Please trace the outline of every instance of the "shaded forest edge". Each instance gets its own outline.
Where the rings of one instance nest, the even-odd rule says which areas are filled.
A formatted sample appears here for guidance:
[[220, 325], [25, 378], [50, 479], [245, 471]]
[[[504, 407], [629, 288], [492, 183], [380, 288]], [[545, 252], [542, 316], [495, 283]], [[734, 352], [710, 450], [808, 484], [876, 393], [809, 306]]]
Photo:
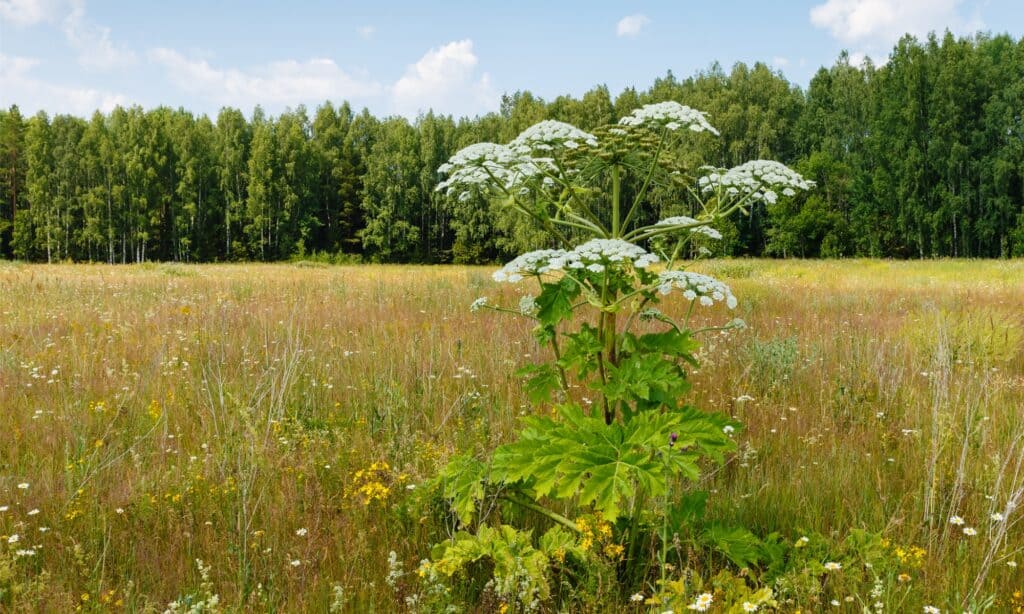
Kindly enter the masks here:
[[[499, 112], [461, 120], [428, 112], [411, 122], [401, 117], [380, 118], [327, 102], [310, 115], [303, 106], [271, 118], [257, 107], [248, 119], [239, 109], [223, 108], [215, 119], [169, 108], [121, 108], [86, 119], [67, 115], [23, 117], [16, 106], [0, 113], [0, 257], [37, 261], [139, 262], [149, 260], [200, 262], [313, 258], [386, 262], [489, 263], [536, 247], [515, 217], [489, 202], [453, 199], [435, 191], [438, 167], [457, 149], [480, 141], [507, 142], [536, 121], [555, 118], [588, 130], [617, 120], [643, 104], [673, 99], [706, 112], [723, 138], [700, 143], [692, 158], [726, 168], [756, 158], [778, 159], [819, 183], [811, 194], [771, 208], [757, 207], [724, 229], [719, 254], [732, 256], [863, 257], [1024, 257], [1024, 39], [984, 34], [959, 39], [948, 33], [921, 41], [907, 35], [897, 44], [885, 65], [852, 66], [846, 53], [814, 76], [805, 92], [762, 63], [735, 66], [727, 73], [718, 64], [682, 81], [669, 73], [642, 92], [630, 87], [613, 97], [606, 86], [595, 87], [579, 98], [564, 96], [545, 101], [526, 91], [504, 96]], [[684, 203], [651, 195], [648, 209], [660, 216], [692, 213]]]

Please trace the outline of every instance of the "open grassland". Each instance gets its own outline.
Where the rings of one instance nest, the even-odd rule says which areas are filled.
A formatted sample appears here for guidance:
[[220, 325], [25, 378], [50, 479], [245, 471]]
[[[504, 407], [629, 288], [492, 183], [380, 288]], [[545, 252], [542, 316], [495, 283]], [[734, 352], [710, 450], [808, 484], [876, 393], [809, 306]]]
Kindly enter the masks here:
[[[532, 411], [513, 372], [540, 353], [526, 322], [492, 313], [470, 314], [468, 304], [483, 293], [515, 304], [521, 287], [496, 287], [487, 268], [254, 265], [35, 266], [0, 263], [0, 555], [0, 609], [50, 611], [162, 610], [175, 599], [197, 603], [217, 594], [221, 608], [248, 611], [396, 611], [404, 609], [405, 582], [387, 583], [389, 551], [409, 570], [449, 531], [421, 487], [452, 454], [492, 448], [512, 437], [518, 416]], [[969, 598], [1004, 612], [1023, 603], [1013, 593], [1024, 586], [1024, 531], [1019, 523], [1024, 501], [1024, 262], [820, 262], [710, 261], [697, 268], [728, 281], [741, 303], [734, 314], [718, 308], [698, 311], [697, 323], [717, 324], [741, 316], [749, 328], [704, 338], [701, 369], [693, 374], [696, 406], [726, 411], [744, 421], [739, 453], [706, 479], [711, 517], [795, 541], [806, 535], [821, 536], [821, 558], [857, 528], [881, 534], [901, 564], [879, 579], [838, 573], [826, 582], [790, 573], [787, 611], [855, 611], [881, 600], [889, 611], [920, 611], [925, 603], [952, 610]], [[606, 595], [589, 609], [642, 611], [624, 595]], [[695, 555], [694, 572], [712, 575], [720, 561]]]

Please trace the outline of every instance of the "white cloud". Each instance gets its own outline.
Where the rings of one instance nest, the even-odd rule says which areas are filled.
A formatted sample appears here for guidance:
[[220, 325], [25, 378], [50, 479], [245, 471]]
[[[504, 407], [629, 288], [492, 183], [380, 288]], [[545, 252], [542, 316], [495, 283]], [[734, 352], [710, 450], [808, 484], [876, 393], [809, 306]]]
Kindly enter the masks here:
[[963, 17], [959, 9], [964, 0], [829, 0], [810, 9], [810, 20], [816, 27], [829, 30], [832, 36], [844, 43], [857, 43], [877, 47], [889, 47], [907, 32], [920, 37], [933, 30], [941, 32], [947, 28], [955, 32], [970, 32], [981, 28], [983, 24], [977, 16], [971, 18]]
[[87, 17], [86, 12], [85, 0], [0, 0], [0, 20], [22, 27], [44, 24], [58, 25], [69, 45], [76, 51], [78, 64], [86, 68], [106, 70], [131, 65], [137, 61], [135, 53], [123, 46], [116, 45], [112, 42], [110, 29], [96, 24]]
[[248, 71], [216, 68], [203, 59], [192, 59], [172, 49], [156, 48], [149, 51], [149, 58], [166, 69], [172, 82], [181, 90], [220, 105], [229, 105], [247, 109], [259, 104], [275, 107], [296, 106], [301, 103], [319, 104], [326, 100], [350, 99], [378, 95], [382, 89], [378, 83], [357, 78], [345, 72], [331, 59], [316, 58], [305, 61], [290, 60], [275, 62]]
[[361, 38], [367, 40], [371, 38], [376, 32], [376, 28], [371, 25], [365, 25], [358, 28], [357, 31]]
[[18, 26], [30, 26], [40, 23], [54, 21], [65, 9], [62, 0], [0, 0], [0, 21], [11, 23]]
[[618, 37], [634, 37], [640, 34], [641, 30], [648, 25], [651, 21], [645, 14], [635, 14], [624, 17], [618, 21], [616, 28], [616, 33]]
[[790, 63], [788, 58], [780, 56], [774, 56], [771, 61], [771, 65], [777, 69], [785, 68]]
[[[31, 114], [43, 109], [49, 113], [67, 113], [87, 117], [97, 109], [107, 113], [116, 106], [128, 104], [129, 100], [124, 95], [92, 88], [79, 88], [49, 83], [34, 77], [32, 72], [40, 63], [37, 59], [0, 54], [0, 106], [5, 107], [17, 103], [24, 113]], [[17, 99], [6, 99], [13, 94], [17, 94]]]
[[86, 17], [84, 0], [73, 0], [71, 10], [62, 22], [62, 30], [68, 42], [78, 53], [78, 63], [84, 67], [105, 70], [131, 65], [136, 62], [136, 54], [123, 46], [115, 46], [110, 37], [110, 29], [93, 23]]
[[391, 87], [392, 105], [396, 112], [409, 116], [431, 108], [440, 112], [462, 116], [495, 109], [498, 103], [498, 97], [492, 88], [489, 75], [485, 72], [477, 79], [474, 73], [479, 60], [473, 51], [472, 39], [451, 42], [430, 50], [414, 64], [408, 66], [405, 74]]

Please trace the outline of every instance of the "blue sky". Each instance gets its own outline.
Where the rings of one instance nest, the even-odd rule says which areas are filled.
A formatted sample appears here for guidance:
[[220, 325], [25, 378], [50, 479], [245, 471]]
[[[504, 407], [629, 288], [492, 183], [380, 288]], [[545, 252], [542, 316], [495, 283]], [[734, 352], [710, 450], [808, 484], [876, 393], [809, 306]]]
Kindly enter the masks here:
[[257, 103], [273, 114], [302, 103], [313, 108], [325, 100], [348, 100], [375, 113], [412, 116], [427, 108], [457, 115], [496, 111], [502, 93], [526, 89], [548, 99], [564, 93], [579, 95], [596, 84], [607, 84], [614, 94], [630, 84], [644, 89], [668, 70], [683, 78], [718, 61], [727, 68], [737, 61], [765, 61], [803, 87], [819, 66], [831, 64], [841, 50], [883, 61], [902, 32], [920, 34], [948, 28], [959, 34], [984, 30], [1024, 35], [1024, 4], [1019, 0], [892, 0], [728, 1], [701, 4], [687, 0], [582, 2], [537, 1], [361, 2], [172, 1], [0, 0], [0, 107], [18, 103], [24, 112], [46, 111], [87, 115], [94, 109], [108, 110], [117, 104], [170, 105], [213, 115], [225, 104], [242, 108], [248, 114]]

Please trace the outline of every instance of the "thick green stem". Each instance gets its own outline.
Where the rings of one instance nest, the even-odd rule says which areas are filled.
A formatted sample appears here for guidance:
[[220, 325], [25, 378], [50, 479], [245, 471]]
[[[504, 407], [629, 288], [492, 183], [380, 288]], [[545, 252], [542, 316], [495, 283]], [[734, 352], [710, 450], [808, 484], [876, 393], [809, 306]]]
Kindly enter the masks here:
[[[608, 284], [608, 278], [606, 275], [601, 293], [601, 303], [602, 307], [599, 319], [599, 336], [602, 348], [598, 357], [599, 361], [599, 371], [603, 385], [607, 383], [607, 374], [606, 365], [617, 366], [616, 345], [616, 314], [606, 308], [614, 304], [615, 298]], [[606, 395], [602, 395], [605, 420], [606, 424], [611, 424], [615, 418], [615, 412], [609, 403]]]
[[508, 494], [501, 494], [500, 498], [530, 510], [535, 511], [577, 533], [580, 532], [575, 522], [564, 516], [548, 509], [540, 505], [529, 501], [523, 500]]
[[620, 222], [621, 179], [621, 168], [617, 165], [611, 166], [612, 176], [612, 208], [611, 233], [613, 238], [620, 238], [621, 231]]

